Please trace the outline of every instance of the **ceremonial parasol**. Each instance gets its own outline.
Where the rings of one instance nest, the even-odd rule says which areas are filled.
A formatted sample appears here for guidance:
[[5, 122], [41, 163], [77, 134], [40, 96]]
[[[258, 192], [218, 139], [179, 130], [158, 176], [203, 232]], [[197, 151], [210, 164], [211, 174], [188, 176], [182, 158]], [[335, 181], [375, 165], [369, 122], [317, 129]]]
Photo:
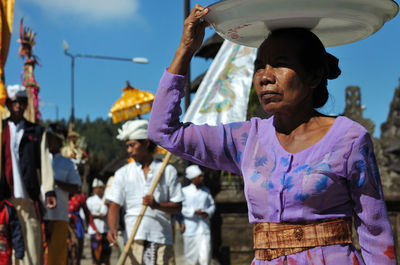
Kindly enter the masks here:
[[115, 102], [110, 111], [112, 117], [113, 123], [117, 123], [138, 117], [151, 111], [152, 104], [155, 96], [153, 93], [145, 91], [138, 90], [137, 88], [131, 86], [127, 80], [126, 86], [123, 90], [122, 96]]

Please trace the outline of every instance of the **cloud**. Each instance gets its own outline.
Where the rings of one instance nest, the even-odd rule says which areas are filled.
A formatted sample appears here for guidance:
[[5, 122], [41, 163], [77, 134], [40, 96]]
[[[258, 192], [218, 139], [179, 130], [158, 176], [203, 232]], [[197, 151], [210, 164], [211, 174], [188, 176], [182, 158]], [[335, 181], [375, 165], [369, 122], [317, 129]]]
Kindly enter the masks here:
[[89, 20], [101, 20], [120, 19], [132, 17], [137, 12], [139, 4], [139, 0], [70, 0], [24, 0], [38, 6], [53, 15], [76, 15]]

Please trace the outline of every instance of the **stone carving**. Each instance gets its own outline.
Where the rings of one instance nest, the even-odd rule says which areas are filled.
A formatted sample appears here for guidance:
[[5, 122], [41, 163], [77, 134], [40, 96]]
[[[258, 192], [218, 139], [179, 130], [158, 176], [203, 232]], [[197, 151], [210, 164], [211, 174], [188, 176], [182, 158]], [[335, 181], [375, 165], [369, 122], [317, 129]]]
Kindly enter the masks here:
[[364, 126], [369, 132], [372, 136], [374, 131], [375, 127], [374, 123], [369, 119], [367, 119], [363, 118], [363, 113], [362, 113], [364, 108], [361, 104], [361, 92], [360, 87], [356, 86], [348, 86], [345, 91], [346, 95], [346, 104], [345, 108], [344, 115], [357, 122]]
[[380, 141], [381, 145], [381, 151], [384, 158], [381, 165], [379, 164], [382, 175], [382, 180], [384, 187], [385, 198], [390, 201], [400, 201], [400, 84], [395, 90], [388, 115], [387, 121], [381, 125], [381, 137]]

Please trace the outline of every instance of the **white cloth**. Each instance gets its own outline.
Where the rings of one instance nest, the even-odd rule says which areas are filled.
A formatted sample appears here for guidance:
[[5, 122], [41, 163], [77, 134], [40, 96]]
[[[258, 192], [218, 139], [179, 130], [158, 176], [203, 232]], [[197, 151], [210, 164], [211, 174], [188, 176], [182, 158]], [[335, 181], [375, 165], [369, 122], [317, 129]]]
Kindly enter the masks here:
[[20, 121], [16, 126], [14, 122], [9, 120], [8, 122], [10, 133], [10, 146], [11, 154], [12, 166], [14, 193], [14, 198], [22, 198], [29, 199], [29, 196], [27, 192], [24, 184], [22, 180], [21, 175], [19, 163], [19, 146], [24, 133], [24, 126], [25, 122], [24, 120]]
[[248, 98], [252, 84], [254, 64], [257, 49], [243, 46], [225, 40], [212, 63], [200, 85], [194, 97], [192, 102], [187, 110], [182, 122], [191, 122], [195, 124], [201, 124], [216, 125], [220, 123], [227, 123], [241, 121], [245, 121], [247, 112]]
[[[104, 233], [108, 232], [108, 227], [106, 221], [106, 216], [108, 211], [108, 207], [105, 204], [105, 198], [100, 198], [98, 195], [94, 194], [94, 195], [89, 197], [86, 202], [88, 208], [92, 215], [104, 215], [104, 217], [102, 218], [94, 218], [94, 222], [96, 226], [99, 233]], [[90, 225], [87, 232], [91, 235], [96, 233]]]
[[[214, 201], [210, 193], [208, 188], [203, 186], [199, 190], [195, 185], [191, 184], [181, 189], [184, 195], [184, 199], [182, 207], [182, 214], [184, 217], [185, 231], [183, 236], [191, 236], [205, 234], [210, 234], [210, 219], [215, 210], [215, 206]], [[194, 212], [199, 209], [200, 209], [208, 214], [208, 218], [203, 218]]]
[[211, 238], [210, 234], [200, 234], [202, 235], [190, 236], [183, 236], [184, 249], [185, 263], [187, 265], [209, 265], [211, 262]]
[[[142, 207], [142, 199], [149, 191], [152, 185], [154, 179], [158, 173], [162, 163], [160, 160], [154, 160], [151, 164], [146, 180], [140, 163], [134, 162], [128, 164], [116, 171], [110, 190], [107, 194], [106, 199], [116, 203], [124, 207], [125, 211], [126, 236], [129, 237]], [[163, 244], [172, 244], [172, 236], [171, 215], [159, 210], [154, 210], [148, 207], [143, 218], [135, 237], [135, 240], [146, 240], [152, 242]], [[183, 201], [183, 196], [180, 183], [178, 179], [176, 170], [172, 165], [167, 165], [163, 174], [154, 192], [153, 196], [157, 202], [179, 202]]]
[[[82, 183], [78, 172], [75, 165], [72, 160], [63, 156], [59, 153], [56, 153], [52, 159], [52, 167], [54, 172], [54, 176], [55, 180], [61, 182], [80, 186]], [[55, 189], [57, 201], [57, 207], [54, 209], [47, 209], [44, 218], [46, 220], [61, 220], [68, 221], [68, 213], [69, 193], [63, 190], [55, 184]], [[44, 192], [42, 186], [42, 198], [44, 198]]]
[[10, 98], [19, 97], [27, 97], [26, 89], [25, 87], [18, 84], [14, 84], [16, 85], [8, 85], [6, 88], [7, 92], [7, 96]]
[[188, 178], [190, 180], [203, 174], [199, 166], [195, 165], [191, 165], [186, 168], [185, 173], [186, 178]]
[[99, 179], [95, 178], [92, 183], [92, 188], [99, 187], [103, 187], [105, 186], [103, 182], [104, 181], [102, 181]]
[[123, 124], [121, 129], [118, 129], [118, 134], [117, 139], [122, 141], [131, 140], [140, 140], [147, 139], [148, 120], [131, 120], [129, 121], [128, 121]]

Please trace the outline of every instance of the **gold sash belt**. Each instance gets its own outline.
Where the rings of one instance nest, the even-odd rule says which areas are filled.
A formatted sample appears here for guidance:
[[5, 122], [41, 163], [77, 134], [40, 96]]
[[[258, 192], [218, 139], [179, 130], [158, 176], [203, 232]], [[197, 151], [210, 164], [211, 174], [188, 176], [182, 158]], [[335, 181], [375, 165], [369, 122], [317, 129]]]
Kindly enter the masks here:
[[253, 235], [255, 254], [255, 258], [261, 260], [271, 260], [281, 256], [285, 256], [303, 251], [313, 247], [340, 244], [348, 244], [352, 243], [352, 232], [351, 219], [331, 219], [331, 220], [302, 225], [297, 224], [279, 223], [271, 223], [267, 222], [254, 224], [253, 231]]

